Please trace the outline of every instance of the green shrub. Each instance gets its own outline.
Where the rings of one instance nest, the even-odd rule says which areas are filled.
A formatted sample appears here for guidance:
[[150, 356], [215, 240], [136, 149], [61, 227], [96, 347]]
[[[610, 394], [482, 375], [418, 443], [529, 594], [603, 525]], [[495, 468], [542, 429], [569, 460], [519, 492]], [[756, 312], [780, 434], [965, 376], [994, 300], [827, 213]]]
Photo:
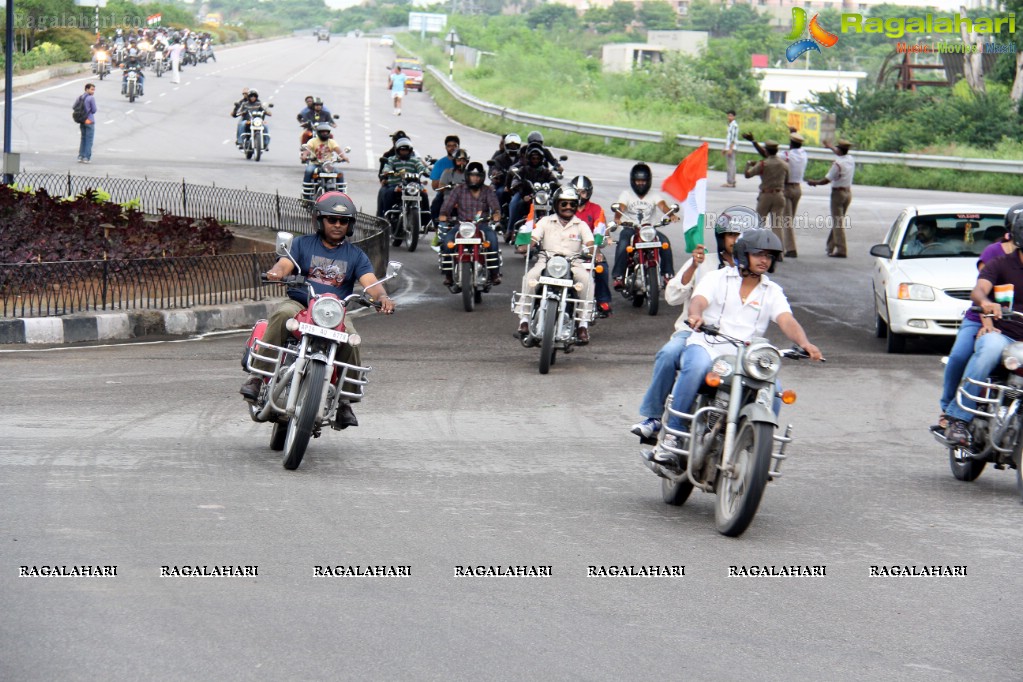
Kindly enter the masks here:
[[36, 34], [35, 38], [36, 44], [49, 42], [60, 47], [70, 60], [78, 62], [86, 62], [91, 60], [91, 46], [93, 41], [91, 33], [85, 30], [72, 28], [52, 28]]

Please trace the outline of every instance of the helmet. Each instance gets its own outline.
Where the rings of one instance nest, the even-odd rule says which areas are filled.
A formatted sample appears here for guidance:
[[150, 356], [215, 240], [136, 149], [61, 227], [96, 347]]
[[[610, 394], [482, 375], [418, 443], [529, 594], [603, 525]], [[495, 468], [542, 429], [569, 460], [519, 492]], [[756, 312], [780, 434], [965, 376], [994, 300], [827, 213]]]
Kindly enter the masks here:
[[313, 99], [312, 106], [321, 105], [323, 105], [323, 101], [322, 99], [318, 97], [314, 97]]
[[[570, 181], [569, 186], [575, 189], [580, 198], [580, 204], [585, 204], [591, 198], [593, 191], [593, 185], [591, 181], [588, 177], [580, 175], [575, 177]], [[583, 192], [585, 192], [585, 197], [583, 197]]]
[[528, 134], [527, 139], [527, 144], [538, 144], [543, 145], [544, 141], [543, 135], [538, 131], [533, 131]]
[[579, 195], [576, 190], [572, 185], [564, 185], [555, 190], [552, 197], [552, 203], [556, 204], [560, 201], [573, 201], [578, 203], [580, 199]]
[[248, 97], [250, 98], [255, 97], [258, 99], [258, 92], [254, 89], [250, 89], [247, 96]]
[[315, 132], [320, 133], [318, 132], [325, 132], [331, 133], [331, 124], [324, 122], [316, 125], [315, 128]]
[[350, 218], [354, 221], [357, 217], [357, 211], [354, 203], [348, 195], [341, 192], [334, 191], [323, 194], [315, 203], [313, 209], [313, 214], [317, 222], [317, 234], [323, 236], [323, 216], [345, 216]]
[[528, 145], [523, 153], [523, 157], [528, 161], [529, 157], [535, 154], [540, 156], [540, 161], [542, 164], [544, 155], [543, 152], [542, 147], [534, 144]]
[[[466, 168], [466, 184], [471, 189], [477, 189], [483, 186], [486, 175], [483, 166], [480, 162], [470, 162]], [[470, 176], [478, 174], [479, 178], [478, 182], [473, 182], [470, 178]]]
[[747, 230], [754, 229], [759, 226], [759, 216], [753, 209], [739, 205], [726, 208], [718, 217], [714, 224], [714, 231], [716, 236], [721, 236], [725, 234], [741, 234]]
[[769, 229], [755, 229], [744, 232], [736, 243], [734, 248], [733, 257], [739, 270], [749, 269], [749, 254], [758, 251], [767, 251], [772, 253], [772, 260], [768, 272], [773, 272], [775, 263], [782, 252], [782, 244], [779, 238]]
[[514, 133], [510, 133], [504, 137], [504, 143], [507, 149], [508, 145], [514, 144], [520, 146], [522, 144], [520, 136]]
[[[650, 191], [652, 178], [652, 172], [650, 168], [647, 164], [641, 162], [634, 165], [630, 171], [630, 185], [635, 193], [640, 197], [644, 196]], [[637, 188], [636, 184], [637, 180], [646, 180], [646, 185], [642, 192]]]
[[412, 150], [412, 145], [411, 140], [406, 137], [403, 137], [396, 140], [394, 144], [395, 150], [396, 152], [404, 148]]
[[453, 158], [454, 162], [459, 160], [462, 159], [468, 162], [470, 157], [467, 151], [460, 147], [456, 152]]
[[399, 130], [391, 134], [390, 139], [391, 137], [393, 143], [403, 138], [407, 138], [408, 136], [403, 130]]
[[1023, 217], [1023, 203], [1017, 203], [1008, 209], [1005, 218], [1005, 231], [1011, 233], [1013, 243], [1019, 248], [1023, 248]]

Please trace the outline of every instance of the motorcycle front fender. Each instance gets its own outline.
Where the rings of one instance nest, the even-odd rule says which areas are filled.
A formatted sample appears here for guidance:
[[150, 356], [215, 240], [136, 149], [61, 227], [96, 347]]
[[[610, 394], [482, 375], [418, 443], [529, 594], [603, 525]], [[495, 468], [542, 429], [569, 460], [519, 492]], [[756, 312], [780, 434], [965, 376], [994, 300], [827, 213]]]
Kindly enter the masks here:
[[738, 415], [739, 421], [745, 418], [754, 423], [768, 423], [777, 428], [778, 424], [777, 418], [774, 414], [773, 410], [758, 403], [750, 403], [741, 408]]

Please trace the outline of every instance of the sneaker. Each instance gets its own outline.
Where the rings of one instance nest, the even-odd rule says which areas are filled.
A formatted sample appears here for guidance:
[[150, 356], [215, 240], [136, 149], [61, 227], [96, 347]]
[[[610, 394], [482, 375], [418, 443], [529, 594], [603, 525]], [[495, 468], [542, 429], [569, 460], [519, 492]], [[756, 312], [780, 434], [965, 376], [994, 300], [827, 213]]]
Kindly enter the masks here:
[[520, 323], [518, 329], [518, 333], [523, 336], [529, 335], [529, 324], [526, 320]]
[[350, 404], [346, 402], [342, 402], [339, 406], [335, 419], [335, 422], [340, 429], [344, 429], [350, 426], [358, 427], [358, 421], [354, 413]]
[[677, 470], [681, 469], [680, 464], [679, 456], [665, 448], [671, 448], [680, 449], [681, 445], [678, 438], [674, 435], [668, 434], [663, 439], [661, 445], [654, 449], [653, 460], [659, 464], [666, 465]]
[[620, 291], [624, 289], [624, 280], [620, 277], [616, 277], [613, 282], [613, 287], [615, 291]]
[[90, 164], [92, 159], [84, 158], [82, 160], [82, 163], [86, 164]]
[[261, 377], [257, 376], [251, 376], [240, 388], [239, 392], [247, 402], [255, 403], [258, 399], [262, 387], [263, 381]]
[[612, 315], [612, 311], [611, 304], [607, 302], [602, 302], [598, 304], [598, 309], [597, 313], [599, 318], [607, 318]]
[[971, 443], [972, 438], [968, 428], [969, 424], [963, 420], [955, 419], [951, 419], [946, 434], [946, 438], [950, 441], [963, 447], [969, 447]]
[[643, 438], [651, 438], [661, 430], [662, 423], [660, 419], [652, 418], [648, 418], [633, 425], [630, 432]]

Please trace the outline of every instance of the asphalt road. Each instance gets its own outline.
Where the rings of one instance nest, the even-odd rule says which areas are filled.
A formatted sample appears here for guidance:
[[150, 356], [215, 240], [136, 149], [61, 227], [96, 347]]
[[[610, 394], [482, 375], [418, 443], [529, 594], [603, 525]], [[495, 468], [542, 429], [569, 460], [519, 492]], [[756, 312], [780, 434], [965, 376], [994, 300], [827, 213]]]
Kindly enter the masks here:
[[[800, 234], [800, 258], [782, 265], [778, 273], [799, 318], [830, 361], [825, 365], [787, 363], [782, 380], [800, 396], [781, 416], [796, 429], [784, 478], [770, 485], [755, 522], [739, 540], [720, 537], [713, 528], [713, 497], [696, 493], [682, 509], [665, 506], [628, 430], [649, 377], [652, 355], [671, 332], [673, 309], [653, 318], [618, 302], [615, 316], [595, 326], [591, 345], [559, 359], [549, 376], [536, 373], [537, 352], [517, 345], [508, 301], [522, 263], [508, 255], [505, 282], [470, 315], [440, 286], [432, 251], [392, 254], [407, 265], [397, 315], [361, 319], [365, 359], [374, 369], [358, 427], [314, 440], [299, 471], [287, 472], [268, 447], [269, 427], [251, 422], [237, 393], [242, 334], [89, 348], [5, 349], [0, 355], [0, 392], [7, 397], [0, 460], [0, 676], [5, 679], [521, 679], [1020, 679], [1016, 642], [1023, 514], [1012, 473], [988, 470], [973, 484], [958, 483], [925, 428], [937, 414], [941, 344], [916, 346], [917, 354], [889, 357], [871, 333], [868, 255], [903, 205], [955, 199], [946, 194], [856, 187], [848, 261], [825, 258], [822, 232]], [[382, 83], [390, 50], [347, 38], [316, 44], [309, 38], [220, 51], [220, 63], [191, 70], [192, 86], [148, 85], [152, 103], [132, 114], [110, 93], [119, 139], [99, 133], [91, 172], [184, 174], [265, 189], [296, 187], [301, 168], [279, 143], [258, 167], [221, 142], [233, 129], [224, 116], [241, 84], [274, 92], [286, 134], [298, 134], [288, 107], [322, 83], [354, 139], [353, 192], [372, 199], [373, 172], [367, 168], [395, 125]], [[411, 94], [400, 122], [423, 152], [438, 153], [445, 133], [458, 131], [471, 154], [489, 157], [494, 137], [468, 131], [436, 114], [425, 95]], [[629, 162], [571, 153], [567, 171], [590, 174], [605, 206], [624, 184]], [[74, 84], [20, 100], [17, 118], [30, 144], [39, 143], [30, 116], [66, 118]], [[589, 565], [685, 565], [683, 577], [586, 577]], [[117, 565], [117, 577], [20, 577], [21, 566]], [[825, 577], [728, 577], [730, 566], [826, 565]], [[966, 566], [966, 577], [869, 577], [871, 565]], [[456, 577], [456, 566], [550, 565], [550, 577]], [[258, 575], [243, 577], [160, 577], [161, 566], [258, 566]], [[316, 577], [314, 566], [411, 566], [407, 577]], [[63, 120], [37, 160], [58, 171], [72, 139]], [[753, 181], [726, 191], [712, 173], [711, 210], [753, 198]], [[803, 209], [824, 212], [826, 192], [807, 189]], [[372, 75], [368, 116], [363, 106], [366, 70]], [[131, 151], [103, 160], [115, 143]]]

